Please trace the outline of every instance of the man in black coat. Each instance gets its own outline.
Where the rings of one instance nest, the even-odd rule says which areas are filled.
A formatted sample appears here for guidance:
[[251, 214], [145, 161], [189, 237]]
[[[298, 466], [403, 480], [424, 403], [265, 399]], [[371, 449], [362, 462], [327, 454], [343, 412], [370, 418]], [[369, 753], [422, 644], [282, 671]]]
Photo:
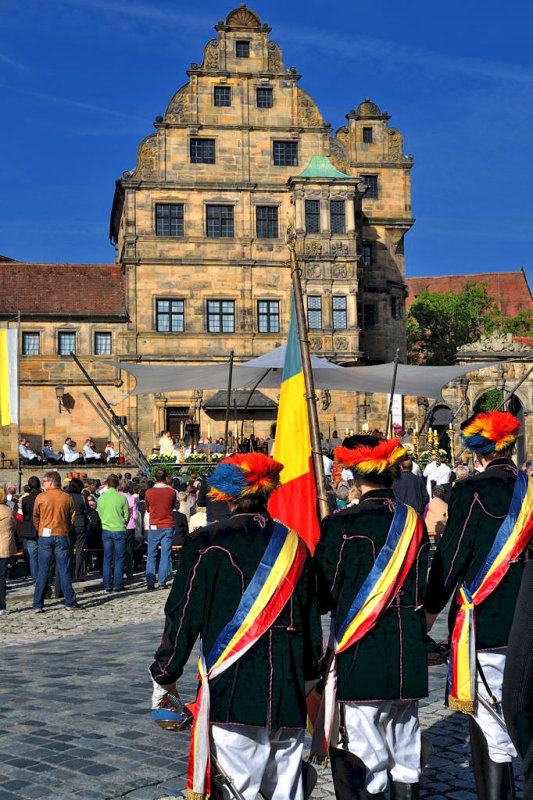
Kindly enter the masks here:
[[[259, 637], [246, 652], [219, 674], [209, 677], [211, 749], [223, 771], [228, 774], [245, 800], [254, 800], [261, 789], [271, 800], [303, 800], [301, 761], [306, 723], [306, 680], [318, 679], [318, 663], [323, 649], [314, 577], [305, 545], [271, 518], [266, 508], [269, 495], [277, 486], [282, 465], [261, 453], [237, 454], [224, 460], [209, 479], [216, 498], [228, 502], [232, 516], [195, 531], [186, 538], [181, 559], [165, 609], [166, 621], [161, 644], [150, 669], [155, 682], [153, 704], [161, 704], [165, 691], [176, 695], [175, 683], [180, 677], [196, 640], [200, 635], [206, 660], [241, 607], [242, 597], [257, 585], [259, 572], [268, 564], [267, 553], [277, 534], [288, 535], [296, 546], [301, 572], [279, 614], [268, 628], [258, 627]], [[204, 792], [189, 788], [189, 797], [202, 797]], [[224, 787], [224, 798], [231, 797]]]
[[[354, 800], [370, 797], [384, 799], [390, 777], [390, 797], [394, 800], [418, 799], [421, 764], [421, 739], [418, 718], [418, 699], [427, 696], [428, 686], [425, 619], [421, 613], [425, 588], [429, 541], [422, 521], [411, 509], [409, 513], [417, 520], [420, 527], [412, 561], [397, 592], [393, 594], [368, 632], [336, 657], [337, 699], [341, 726], [345, 732], [339, 743], [332, 737], [329, 752], [337, 798]], [[325, 518], [315, 556], [321, 613], [330, 612], [338, 627], [348, 615], [356, 598], [363, 591], [380, 556], [386, 551], [396, 510], [402, 505], [395, 501], [392, 486], [399, 464], [408, 453], [395, 438], [386, 443], [370, 436], [353, 436], [349, 441], [350, 447], [336, 448], [335, 461], [352, 470], [356, 486], [362, 494], [359, 504]]]
[[414, 508], [419, 514], [423, 514], [426, 506], [429, 502], [429, 497], [424, 480], [420, 476], [413, 473], [412, 468], [413, 463], [411, 459], [407, 458], [401, 463], [399, 472], [394, 481], [393, 487], [393, 492], [396, 499]]
[[472, 605], [461, 605], [456, 589], [464, 584], [470, 593], [479, 576], [485, 574], [489, 554], [502, 538], [501, 528], [508, 520], [515, 520], [515, 510], [511, 515], [511, 501], [515, 499], [518, 469], [511, 459], [513, 445], [518, 435], [521, 423], [509, 413], [496, 411], [471, 417], [462, 426], [463, 439], [467, 449], [478, 457], [485, 470], [456, 483], [452, 492], [447, 524], [435, 554], [429, 576], [425, 605], [429, 628], [454, 594], [449, 615], [450, 633], [457, 642], [459, 631], [456, 621], [460, 608], [463, 614], [473, 613], [472, 629], [476, 654], [475, 696], [472, 705], [453, 694], [453, 674], [448, 700], [450, 706], [471, 714], [470, 720], [472, 759], [478, 796], [482, 800], [506, 800], [514, 796], [512, 761], [516, 751], [507, 732], [483, 703], [496, 702], [495, 710], [501, 717], [502, 686], [508, 640], [523, 572], [525, 547], [512, 558], [498, 580], [493, 582], [490, 593]]
[[41, 491], [40, 479], [36, 476], [31, 476], [28, 480], [29, 493], [23, 496], [21, 500], [22, 522], [20, 532], [20, 536], [23, 540], [23, 549], [27, 555], [32, 582], [34, 586], [37, 579], [38, 569], [38, 533], [33, 523], [33, 508], [36, 498]]

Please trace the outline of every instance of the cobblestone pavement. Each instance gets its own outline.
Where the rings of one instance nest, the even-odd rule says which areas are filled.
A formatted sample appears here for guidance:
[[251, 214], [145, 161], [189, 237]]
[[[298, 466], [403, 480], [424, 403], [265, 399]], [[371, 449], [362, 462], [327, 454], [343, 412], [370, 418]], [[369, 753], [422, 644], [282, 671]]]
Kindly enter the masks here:
[[[31, 612], [31, 586], [17, 580], [18, 589], [8, 592], [9, 615], [0, 619], [0, 724], [4, 733], [0, 739], [0, 800], [25, 800], [30, 797], [45, 800], [116, 800], [154, 800], [179, 795], [185, 789], [189, 734], [169, 733], [154, 726], [149, 713], [151, 686], [147, 668], [161, 632], [166, 591], [145, 593], [140, 577], [122, 594], [104, 595], [100, 581], [91, 581], [77, 586], [81, 611], [66, 612], [60, 601], [47, 601], [44, 615]], [[422, 729], [434, 744], [434, 753], [422, 779], [421, 798], [461, 800], [476, 800], [469, 762], [466, 717], [443, 708], [444, 667], [430, 669], [430, 697], [421, 703]], [[318, 783], [312, 797], [334, 800], [330, 770], [318, 768]], [[192, 659], [179, 685], [183, 698], [193, 698], [196, 684], [196, 665]], [[444, 635], [444, 620], [439, 621], [436, 636]]]

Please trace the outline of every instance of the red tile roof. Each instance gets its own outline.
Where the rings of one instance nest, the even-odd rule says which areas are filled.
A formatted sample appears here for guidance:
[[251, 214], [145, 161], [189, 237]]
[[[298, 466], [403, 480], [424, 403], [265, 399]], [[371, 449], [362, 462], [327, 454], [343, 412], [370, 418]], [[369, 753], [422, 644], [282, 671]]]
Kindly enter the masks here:
[[520, 310], [533, 310], [533, 299], [525, 274], [522, 270], [513, 272], [499, 272], [472, 274], [451, 275], [432, 277], [418, 277], [406, 279], [409, 293], [406, 302], [407, 309], [424, 290], [440, 293], [444, 293], [450, 290], [459, 292], [465, 284], [474, 284], [487, 283], [488, 293], [496, 298], [501, 312], [506, 316], [515, 316]]
[[20, 311], [22, 316], [88, 317], [125, 318], [127, 314], [124, 276], [120, 266], [108, 264], [53, 264], [10, 262], [2, 262], [0, 264], [0, 315], [12, 315]]

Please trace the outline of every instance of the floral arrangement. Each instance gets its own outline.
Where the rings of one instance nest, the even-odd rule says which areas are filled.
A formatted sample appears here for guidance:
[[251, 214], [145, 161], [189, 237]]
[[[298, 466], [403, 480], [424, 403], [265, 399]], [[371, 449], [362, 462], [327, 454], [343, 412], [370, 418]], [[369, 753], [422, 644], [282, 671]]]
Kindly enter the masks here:
[[176, 456], [162, 456], [158, 454], [151, 454], [148, 458], [149, 463], [154, 464], [154, 463], [163, 464], [172, 464], [176, 463]]

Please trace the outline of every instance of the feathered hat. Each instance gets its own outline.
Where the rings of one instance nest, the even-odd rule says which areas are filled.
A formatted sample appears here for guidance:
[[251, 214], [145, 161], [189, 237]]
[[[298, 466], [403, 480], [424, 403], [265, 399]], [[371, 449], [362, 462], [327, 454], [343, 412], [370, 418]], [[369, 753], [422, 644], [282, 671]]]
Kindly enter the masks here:
[[261, 453], [252, 452], [244, 454], [237, 454], [223, 459], [208, 480], [211, 489], [209, 496], [215, 500], [235, 500], [239, 498], [256, 494], [270, 495], [279, 485], [279, 474], [283, 468], [282, 464]]
[[477, 454], [482, 454], [501, 451], [513, 445], [518, 436], [521, 425], [517, 418], [509, 412], [493, 411], [479, 414], [468, 419], [461, 425], [461, 435], [466, 448], [471, 452]]
[[348, 442], [346, 440], [343, 446], [337, 447], [334, 452], [335, 462], [362, 476], [395, 475], [401, 462], [408, 456], [407, 450], [400, 443], [397, 437], [387, 440], [383, 440], [369, 436], [351, 436], [349, 443], [349, 447], [345, 446]]

